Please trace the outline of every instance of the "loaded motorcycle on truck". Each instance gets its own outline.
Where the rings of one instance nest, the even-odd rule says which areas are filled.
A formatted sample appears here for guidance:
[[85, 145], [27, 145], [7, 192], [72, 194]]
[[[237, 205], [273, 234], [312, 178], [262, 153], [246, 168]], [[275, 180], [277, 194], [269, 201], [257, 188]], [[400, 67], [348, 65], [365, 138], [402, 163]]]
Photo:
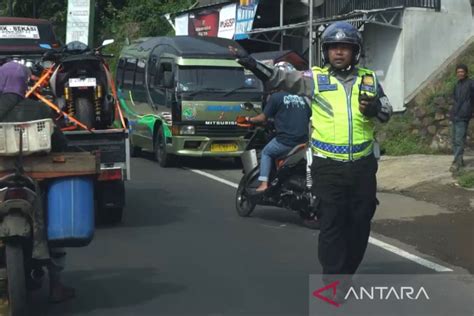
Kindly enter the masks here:
[[100, 151], [100, 166], [101, 174], [96, 180], [94, 185], [97, 204], [97, 212], [99, 220], [104, 223], [119, 223], [122, 219], [125, 202], [125, 181], [130, 179], [130, 160], [128, 134], [118, 101], [114, 82], [105, 58], [113, 56], [101, 53], [102, 48], [112, 43], [114, 40], [105, 40], [101, 46], [95, 49], [91, 49], [85, 44], [78, 42], [71, 42], [60, 50], [49, 50], [42, 59], [52, 64], [42, 70], [40, 78], [28, 93], [28, 97], [34, 97], [50, 106], [62, 117], [58, 122], [68, 141], [69, 150], [78, 151]]

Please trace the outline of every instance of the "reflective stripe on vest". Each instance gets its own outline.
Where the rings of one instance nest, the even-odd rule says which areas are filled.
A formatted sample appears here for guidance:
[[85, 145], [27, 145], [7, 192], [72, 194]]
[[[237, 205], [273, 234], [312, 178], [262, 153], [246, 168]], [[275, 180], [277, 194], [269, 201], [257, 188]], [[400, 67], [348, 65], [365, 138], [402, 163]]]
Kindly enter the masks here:
[[[315, 67], [313, 70], [315, 85], [315, 94], [312, 104], [312, 120], [313, 132], [312, 137], [313, 151], [321, 154], [327, 157], [342, 160], [350, 160], [359, 159], [368, 155], [372, 152], [374, 135], [374, 124], [372, 120], [364, 116], [359, 110], [359, 95], [361, 84], [365, 91], [376, 91], [376, 77], [372, 71], [365, 69], [358, 69], [358, 75], [353, 82], [351, 93], [348, 95], [342, 83], [337, 79], [329, 74], [329, 69]], [[361, 79], [365, 76], [373, 79], [373, 90], [370, 87], [370, 80], [365, 80], [364, 84]]]

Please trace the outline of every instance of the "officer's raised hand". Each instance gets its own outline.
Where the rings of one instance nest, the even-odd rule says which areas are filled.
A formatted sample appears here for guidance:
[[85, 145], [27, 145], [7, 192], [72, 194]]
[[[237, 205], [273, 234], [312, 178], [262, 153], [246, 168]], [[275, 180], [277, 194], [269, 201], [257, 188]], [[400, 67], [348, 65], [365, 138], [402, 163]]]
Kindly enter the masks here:
[[244, 67], [250, 70], [255, 69], [257, 64], [256, 60], [252, 57], [243, 49], [233, 46], [228, 46], [229, 51], [236, 59], [236, 61]]
[[368, 95], [362, 92], [359, 95], [359, 111], [363, 114], [368, 117], [372, 117], [376, 116], [377, 112], [376, 98]]
[[253, 72], [257, 78], [265, 82], [273, 75], [273, 68], [260, 63], [246, 52], [243, 48], [232, 46], [228, 46], [229, 51], [231, 55], [235, 57], [237, 62], [245, 68]]

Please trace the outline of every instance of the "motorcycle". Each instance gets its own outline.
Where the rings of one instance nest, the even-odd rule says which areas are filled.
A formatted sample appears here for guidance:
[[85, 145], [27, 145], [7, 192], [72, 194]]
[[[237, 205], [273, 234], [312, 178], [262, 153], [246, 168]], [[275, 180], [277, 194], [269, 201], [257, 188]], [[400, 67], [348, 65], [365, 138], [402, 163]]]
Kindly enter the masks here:
[[[258, 126], [241, 121], [237, 125], [254, 128], [253, 132], [249, 135], [246, 149], [241, 156], [244, 174], [239, 183], [236, 195], [236, 212], [243, 217], [247, 217], [251, 215], [257, 205], [274, 206], [288, 209], [298, 213], [303, 220], [304, 225], [313, 229], [320, 228], [316, 217], [317, 197], [313, 195], [311, 191], [313, 180], [311, 175], [312, 153], [309, 144], [301, 144], [295, 147], [286, 155], [275, 160], [269, 179], [270, 187], [264, 192], [257, 192], [256, 189], [259, 185], [260, 162], [261, 152], [265, 146], [274, 136], [274, 129], [270, 120], [263, 126]], [[254, 110], [253, 104], [247, 102], [241, 106], [248, 111]]]
[[[7, 137], [16, 135], [6, 133], [5, 144], [19, 142], [18, 148], [19, 152], [16, 157], [14, 173], [5, 176], [0, 179], [0, 266], [2, 286], [6, 284], [4, 288], [8, 303], [9, 315], [13, 316], [20, 315], [27, 315], [27, 289], [34, 289], [43, 275], [43, 266], [46, 265], [47, 260], [33, 260], [34, 245], [33, 234], [43, 227], [45, 222], [37, 219], [42, 217], [42, 204], [40, 187], [37, 181], [25, 174], [23, 167], [23, 142], [28, 140], [28, 136], [24, 134], [29, 125], [34, 124], [35, 129], [48, 123], [52, 126], [52, 119], [34, 123], [23, 123], [14, 126], [20, 137]], [[6, 125], [0, 122], [0, 129], [7, 129]], [[5, 155], [11, 157], [11, 153]]]
[[[95, 49], [91, 49], [84, 43], [75, 41], [68, 44], [60, 51], [56, 51], [52, 50], [46, 53], [43, 60], [53, 62], [49, 84], [53, 99], [61, 111], [83, 123], [88, 129], [105, 129], [112, 125], [115, 119], [115, 105], [116, 101], [111, 90], [113, 83], [113, 78], [105, 59], [107, 57], [113, 57], [113, 55], [102, 54], [101, 50], [106, 46], [111, 44], [115, 41], [112, 39], [105, 40], [101, 46]], [[66, 131], [68, 127], [74, 128], [69, 120], [64, 120], [62, 129]]]

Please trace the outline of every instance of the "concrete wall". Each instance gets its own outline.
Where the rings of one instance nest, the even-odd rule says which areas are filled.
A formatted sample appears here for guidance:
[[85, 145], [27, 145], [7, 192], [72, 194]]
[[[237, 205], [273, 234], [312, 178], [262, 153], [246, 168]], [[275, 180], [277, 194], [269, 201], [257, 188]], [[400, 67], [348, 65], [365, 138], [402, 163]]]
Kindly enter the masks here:
[[404, 12], [402, 22], [402, 31], [390, 27], [372, 24], [367, 24], [363, 32], [366, 51], [366, 57], [363, 63], [377, 72], [387, 94], [392, 102], [395, 111], [404, 111], [406, 103], [410, 101], [416, 94], [421, 86], [430, 79], [433, 74], [474, 35], [474, 22], [470, 0], [443, 0], [441, 12], [418, 8], [407, 8]]
[[404, 56], [402, 30], [374, 24], [367, 24], [363, 32], [365, 47], [365, 52], [366, 58], [362, 60], [362, 65], [376, 71], [378, 79], [382, 82], [383, 87], [393, 106], [395, 111], [404, 111], [404, 97], [405, 93], [404, 86]]
[[431, 10], [412, 8], [405, 9], [403, 24], [404, 66], [405, 71], [404, 78], [405, 101], [408, 102], [414, 95], [420, 85], [429, 78], [432, 73], [437, 69], [473, 35], [472, 20], [472, 11], [470, 0], [444, 0], [442, 3], [442, 8], [441, 12], [434, 12]]

